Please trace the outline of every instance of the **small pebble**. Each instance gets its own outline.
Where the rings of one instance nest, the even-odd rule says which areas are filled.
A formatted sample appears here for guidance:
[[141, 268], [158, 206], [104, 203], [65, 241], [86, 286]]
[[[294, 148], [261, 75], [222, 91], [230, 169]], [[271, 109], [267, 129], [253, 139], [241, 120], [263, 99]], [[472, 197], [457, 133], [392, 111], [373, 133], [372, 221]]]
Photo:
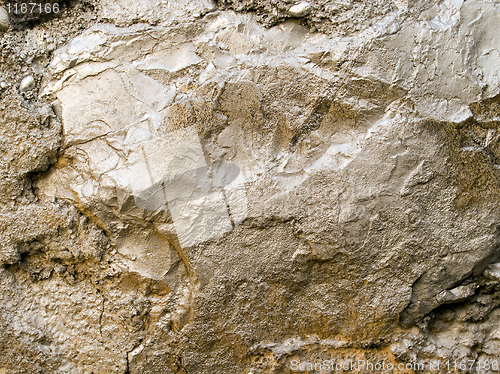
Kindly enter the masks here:
[[8, 13], [5, 8], [0, 6], [0, 30], [6, 30], [9, 28], [10, 24]]
[[487, 277], [495, 279], [500, 280], [500, 263], [496, 263], [496, 264], [489, 265], [485, 270], [484, 273]]
[[35, 81], [33, 77], [34, 76], [29, 75], [22, 79], [19, 89], [21, 92], [25, 92], [30, 91], [35, 88]]
[[311, 8], [311, 5], [307, 2], [302, 2], [298, 4], [293, 6], [289, 9], [290, 16], [291, 15], [295, 17], [302, 17], [306, 15], [310, 12]]

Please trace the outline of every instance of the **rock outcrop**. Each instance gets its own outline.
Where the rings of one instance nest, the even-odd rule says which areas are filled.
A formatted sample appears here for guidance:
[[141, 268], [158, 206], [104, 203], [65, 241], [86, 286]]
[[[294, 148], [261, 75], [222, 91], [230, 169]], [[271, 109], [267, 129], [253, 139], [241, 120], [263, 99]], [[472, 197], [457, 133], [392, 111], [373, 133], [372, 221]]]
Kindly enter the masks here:
[[[351, 363], [347, 372], [498, 372], [500, 349], [499, 275], [500, 245], [500, 4], [486, 0], [402, 1], [217, 1], [112, 1], [63, 3], [59, 14], [11, 24], [1, 35], [0, 115], [2, 126], [0, 241], [0, 373], [284, 373], [310, 370], [311, 363]], [[361, 367], [359, 362], [385, 364], [384, 368]]]

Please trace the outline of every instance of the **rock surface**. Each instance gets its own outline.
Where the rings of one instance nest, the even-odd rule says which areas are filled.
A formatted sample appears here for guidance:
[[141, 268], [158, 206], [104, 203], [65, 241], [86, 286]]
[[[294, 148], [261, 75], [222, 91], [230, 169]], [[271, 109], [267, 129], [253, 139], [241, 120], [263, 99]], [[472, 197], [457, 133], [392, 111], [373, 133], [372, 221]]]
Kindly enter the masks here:
[[5, 8], [0, 6], [0, 31], [3, 31], [9, 28], [10, 22], [9, 23], [9, 18], [7, 10]]
[[446, 362], [465, 362], [481, 373], [497, 373], [500, 362], [499, 302], [500, 216], [500, 5], [488, 0], [400, 1], [383, 0], [370, 2], [323, 0], [308, 2], [249, 0], [229, 1], [79, 1], [63, 7], [60, 14], [2, 33], [1, 80], [7, 82], [0, 94], [1, 137], [0, 256], [0, 373], [297, 373], [297, 363], [359, 362], [402, 364], [407, 370], [371, 369], [351, 365], [347, 372], [447, 372]]

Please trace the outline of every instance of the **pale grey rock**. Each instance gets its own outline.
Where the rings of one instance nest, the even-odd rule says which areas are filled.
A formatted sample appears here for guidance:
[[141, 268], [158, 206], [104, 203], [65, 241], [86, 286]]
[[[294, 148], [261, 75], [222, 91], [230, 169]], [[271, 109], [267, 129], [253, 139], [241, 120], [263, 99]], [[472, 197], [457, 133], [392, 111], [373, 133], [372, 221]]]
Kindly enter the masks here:
[[479, 286], [479, 285], [473, 284], [464, 286], [460, 286], [450, 290], [444, 290], [439, 294], [437, 295], [437, 299], [438, 305], [463, 302], [472, 297]]
[[[497, 264], [499, 255], [499, 160], [498, 7], [490, 1], [392, 2], [318, 2], [299, 20], [288, 20], [290, 3], [253, 0], [226, 2], [103, 1], [96, 9], [100, 21], [52, 52], [50, 61], [33, 69], [42, 79], [38, 98], [26, 105], [24, 95], [1, 113], [9, 140], [26, 133], [2, 159], [4, 201], [0, 215], [0, 275], [2, 342], [0, 369], [9, 372], [112, 373], [249, 373], [290, 372], [291, 360], [366, 359], [428, 364], [434, 358], [491, 361], [500, 350]], [[36, 27], [25, 32], [32, 44], [43, 43]]]
[[36, 85], [36, 83], [33, 76], [31, 75], [27, 75], [29, 76], [24, 77], [21, 82], [19, 88], [20, 91], [24, 93], [27, 92], [28, 92], [34, 89]]
[[296, 17], [302, 17], [307, 15], [311, 10], [311, 5], [307, 2], [301, 2], [297, 4], [290, 7], [289, 12], [291, 16]]
[[500, 279], [500, 263], [495, 263], [497, 264], [492, 264], [488, 266], [485, 270], [485, 275], [488, 277], [495, 279]]
[[162, 0], [145, 0], [141, 1], [129, 0], [121, 1], [107, 0], [103, 0], [99, 3], [101, 10], [101, 14], [103, 18], [110, 21], [119, 26], [127, 26], [139, 22], [146, 22], [152, 24], [169, 24], [177, 22], [185, 22], [190, 19], [194, 19], [214, 10], [215, 6], [214, 0], [177, 0], [174, 2]]
[[8, 13], [6, 9], [2, 6], [0, 6], [0, 31], [2, 31], [7, 30], [10, 26], [10, 22]]

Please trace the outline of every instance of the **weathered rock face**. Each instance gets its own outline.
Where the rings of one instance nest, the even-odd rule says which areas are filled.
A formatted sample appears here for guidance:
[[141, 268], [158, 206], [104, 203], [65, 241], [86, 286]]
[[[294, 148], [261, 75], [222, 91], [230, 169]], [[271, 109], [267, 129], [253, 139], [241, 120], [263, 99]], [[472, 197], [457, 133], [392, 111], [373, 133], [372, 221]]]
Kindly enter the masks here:
[[[50, 372], [73, 373], [294, 373], [298, 362], [363, 361], [410, 365], [412, 370], [371, 369], [353, 365], [345, 372], [430, 372], [430, 364], [442, 360], [440, 372], [447, 372], [446, 360], [463, 360], [482, 373], [494, 373], [500, 351], [499, 312], [500, 204], [500, 110], [499, 3], [484, 0], [428, 2], [378, 1], [369, 3], [338, 1], [238, 1], [121, 2], [107, 1], [67, 6], [62, 15], [20, 31], [5, 31], [1, 40], [13, 53], [1, 56], [6, 83], [2, 91], [2, 197], [0, 259], [1, 326], [0, 373]], [[81, 32], [67, 29], [81, 24]], [[27, 47], [16, 44], [24, 37]]]

